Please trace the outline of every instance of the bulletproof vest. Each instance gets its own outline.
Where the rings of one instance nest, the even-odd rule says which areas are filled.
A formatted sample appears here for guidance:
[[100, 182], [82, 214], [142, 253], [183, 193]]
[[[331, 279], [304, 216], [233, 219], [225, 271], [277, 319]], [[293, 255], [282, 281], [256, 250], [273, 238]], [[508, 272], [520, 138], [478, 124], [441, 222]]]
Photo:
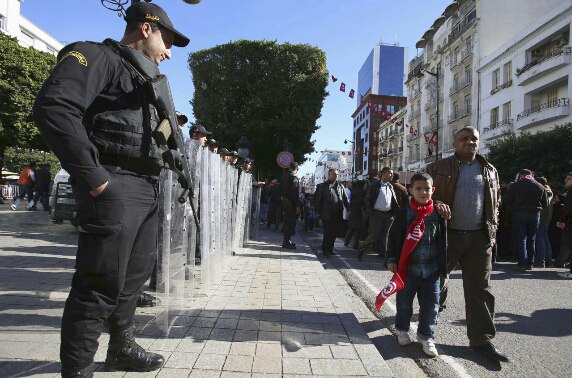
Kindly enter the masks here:
[[108, 109], [91, 115], [88, 127], [91, 141], [96, 145], [100, 154], [100, 161], [104, 164], [115, 165], [113, 161], [132, 163], [137, 166], [156, 167], [163, 166], [162, 151], [157, 145], [153, 133], [160, 121], [156, 110], [151, 101], [149, 92], [146, 83], [152, 78], [160, 74], [157, 66], [140, 52], [122, 45], [110, 39], [106, 39], [102, 46], [110, 51], [110, 57], [116, 56], [120, 59], [130, 75], [130, 79], [126, 79], [125, 75], [120, 78], [121, 88], [125, 93], [114, 100], [113, 110]]

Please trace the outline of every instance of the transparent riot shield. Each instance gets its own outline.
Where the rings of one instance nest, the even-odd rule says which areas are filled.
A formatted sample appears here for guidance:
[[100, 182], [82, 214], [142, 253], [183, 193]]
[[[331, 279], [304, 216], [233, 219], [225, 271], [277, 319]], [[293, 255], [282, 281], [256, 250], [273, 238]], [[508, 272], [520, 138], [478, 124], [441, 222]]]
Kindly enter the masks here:
[[156, 290], [155, 295], [160, 299], [161, 303], [157, 310], [154, 321], [158, 327], [164, 334], [168, 334], [173, 318], [190, 305], [192, 298], [192, 291], [185, 279], [188, 262], [188, 235], [192, 213], [188, 203], [184, 204], [179, 203], [178, 199], [183, 191], [172, 171], [162, 170], [159, 181], [159, 224], [156, 274]]
[[253, 214], [251, 223], [253, 227], [251, 229], [250, 238], [257, 239], [259, 230], [260, 222], [260, 209], [261, 211], [260, 205], [262, 188], [260, 186], [252, 187], [252, 209]]

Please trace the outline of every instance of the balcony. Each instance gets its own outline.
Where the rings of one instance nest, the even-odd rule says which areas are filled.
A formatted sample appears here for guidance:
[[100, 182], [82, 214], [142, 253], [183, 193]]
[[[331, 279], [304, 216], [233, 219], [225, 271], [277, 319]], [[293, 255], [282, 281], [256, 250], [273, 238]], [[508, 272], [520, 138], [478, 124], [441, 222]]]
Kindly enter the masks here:
[[509, 87], [512, 86], [512, 80], [508, 80], [508, 81], [496, 87], [491, 90], [490, 94], [493, 95], [501, 90]]
[[454, 122], [459, 118], [459, 114], [457, 112], [453, 112], [455, 113], [450, 114], [448, 118], [448, 122], [449, 124]]
[[468, 46], [462, 50], [460, 54], [460, 60], [462, 63], [466, 59], [472, 56], [472, 47], [470, 46]]
[[476, 9], [474, 9], [470, 12], [469, 12], [462, 22], [453, 27], [453, 31], [449, 34], [448, 39], [449, 44], [453, 43], [460, 35], [463, 32], [468, 29], [468, 28], [476, 18]]
[[507, 119], [505, 120], [496, 122], [488, 126], [483, 129], [483, 137], [488, 140], [494, 139], [499, 137], [511, 131], [514, 124], [514, 119]]
[[571, 58], [572, 48], [569, 46], [565, 46], [560, 48], [554, 48], [543, 56], [533, 60], [522, 67], [516, 69], [517, 81], [518, 85], [521, 86], [526, 84], [533, 80], [541, 77], [559, 68], [571, 63]]
[[425, 107], [425, 109], [426, 111], [431, 110], [436, 110], [437, 102], [436, 103], [436, 98], [431, 98], [430, 100], [426, 102]]
[[424, 59], [424, 55], [423, 54], [416, 58], [416, 60], [420, 60], [419, 61], [409, 73], [407, 79], [405, 83], [406, 83], [419, 76], [422, 71], [421, 72], [424, 62], [423, 64]]
[[471, 115], [471, 111], [472, 112], [470, 107], [465, 107], [467, 108], [464, 108], [458, 118], [461, 119]]
[[454, 83], [450, 88], [450, 92], [449, 95], [451, 96], [455, 94], [459, 91], [468, 86], [472, 84], [472, 76], [466, 76], [463, 80], [459, 80], [455, 82]]
[[559, 99], [553, 100], [528, 109], [518, 114], [516, 122], [516, 129], [523, 130], [541, 123], [570, 115], [569, 106], [569, 98], [561, 98]]
[[422, 92], [418, 89], [412, 88], [411, 91], [410, 101], [418, 97], [421, 93]]

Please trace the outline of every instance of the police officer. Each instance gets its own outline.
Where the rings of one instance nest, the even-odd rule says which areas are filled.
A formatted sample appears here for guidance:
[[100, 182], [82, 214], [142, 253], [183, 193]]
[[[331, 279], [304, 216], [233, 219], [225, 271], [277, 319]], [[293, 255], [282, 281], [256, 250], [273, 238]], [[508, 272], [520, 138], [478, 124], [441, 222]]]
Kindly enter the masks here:
[[158, 222], [157, 212], [158, 176], [163, 166], [161, 151], [153, 137], [153, 131], [159, 122], [157, 110], [151, 102], [145, 84], [159, 73], [157, 65], [166, 59], [170, 59], [172, 46], [185, 47], [190, 40], [175, 29], [165, 11], [154, 3], [140, 2], [126, 9], [126, 30], [120, 43], [107, 38], [103, 43], [79, 42], [66, 47], [58, 54], [58, 63], [40, 91], [34, 106], [34, 118], [46, 142], [70, 174], [78, 207], [77, 219], [80, 229], [75, 271], [70, 292], [65, 304], [62, 322], [60, 357], [63, 377], [93, 376], [93, 362], [104, 321], [109, 321], [110, 340], [105, 364], [108, 370], [151, 371], [160, 368], [164, 362], [163, 356], [146, 351], [134, 341], [135, 328], [132, 323], [140, 290], [152, 271], [156, 253]]
[[291, 236], [295, 234], [296, 219], [300, 215], [301, 207], [301, 202], [299, 196], [299, 180], [295, 175], [298, 170], [298, 165], [296, 162], [292, 162], [289, 166], [289, 168], [283, 175], [281, 179], [282, 193], [282, 202], [284, 215], [283, 238], [282, 248], [290, 249], [294, 249], [296, 248], [295, 244], [290, 241]]

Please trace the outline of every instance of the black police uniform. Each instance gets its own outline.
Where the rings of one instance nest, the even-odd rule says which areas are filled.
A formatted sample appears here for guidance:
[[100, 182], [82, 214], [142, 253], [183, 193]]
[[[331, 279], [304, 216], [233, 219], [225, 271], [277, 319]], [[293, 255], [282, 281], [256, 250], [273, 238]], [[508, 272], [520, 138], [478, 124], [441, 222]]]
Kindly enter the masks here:
[[[34, 106], [34, 117], [44, 139], [71, 177], [78, 207], [76, 219], [80, 228], [75, 272], [70, 293], [65, 305], [62, 323], [62, 337], [60, 355], [63, 369], [75, 370], [85, 368], [93, 362], [103, 322], [107, 319], [110, 329], [110, 351], [121, 344], [121, 339], [131, 327], [140, 288], [150, 276], [156, 256], [158, 221], [158, 176], [163, 164], [159, 150], [152, 136], [152, 131], [158, 122], [157, 113], [143, 89], [141, 72], [151, 78], [159, 73], [157, 66], [139, 51], [125, 47], [112, 40], [107, 40], [103, 43], [77, 42], [64, 48], [58, 56], [58, 63], [40, 91]], [[94, 198], [88, 193], [108, 181], [108, 185], [98, 197]]]
[[284, 173], [281, 179], [282, 193], [282, 202], [284, 215], [283, 238], [283, 246], [291, 245], [290, 239], [295, 233], [296, 220], [298, 216], [295, 209], [302, 206], [299, 196], [299, 179], [289, 170]]

